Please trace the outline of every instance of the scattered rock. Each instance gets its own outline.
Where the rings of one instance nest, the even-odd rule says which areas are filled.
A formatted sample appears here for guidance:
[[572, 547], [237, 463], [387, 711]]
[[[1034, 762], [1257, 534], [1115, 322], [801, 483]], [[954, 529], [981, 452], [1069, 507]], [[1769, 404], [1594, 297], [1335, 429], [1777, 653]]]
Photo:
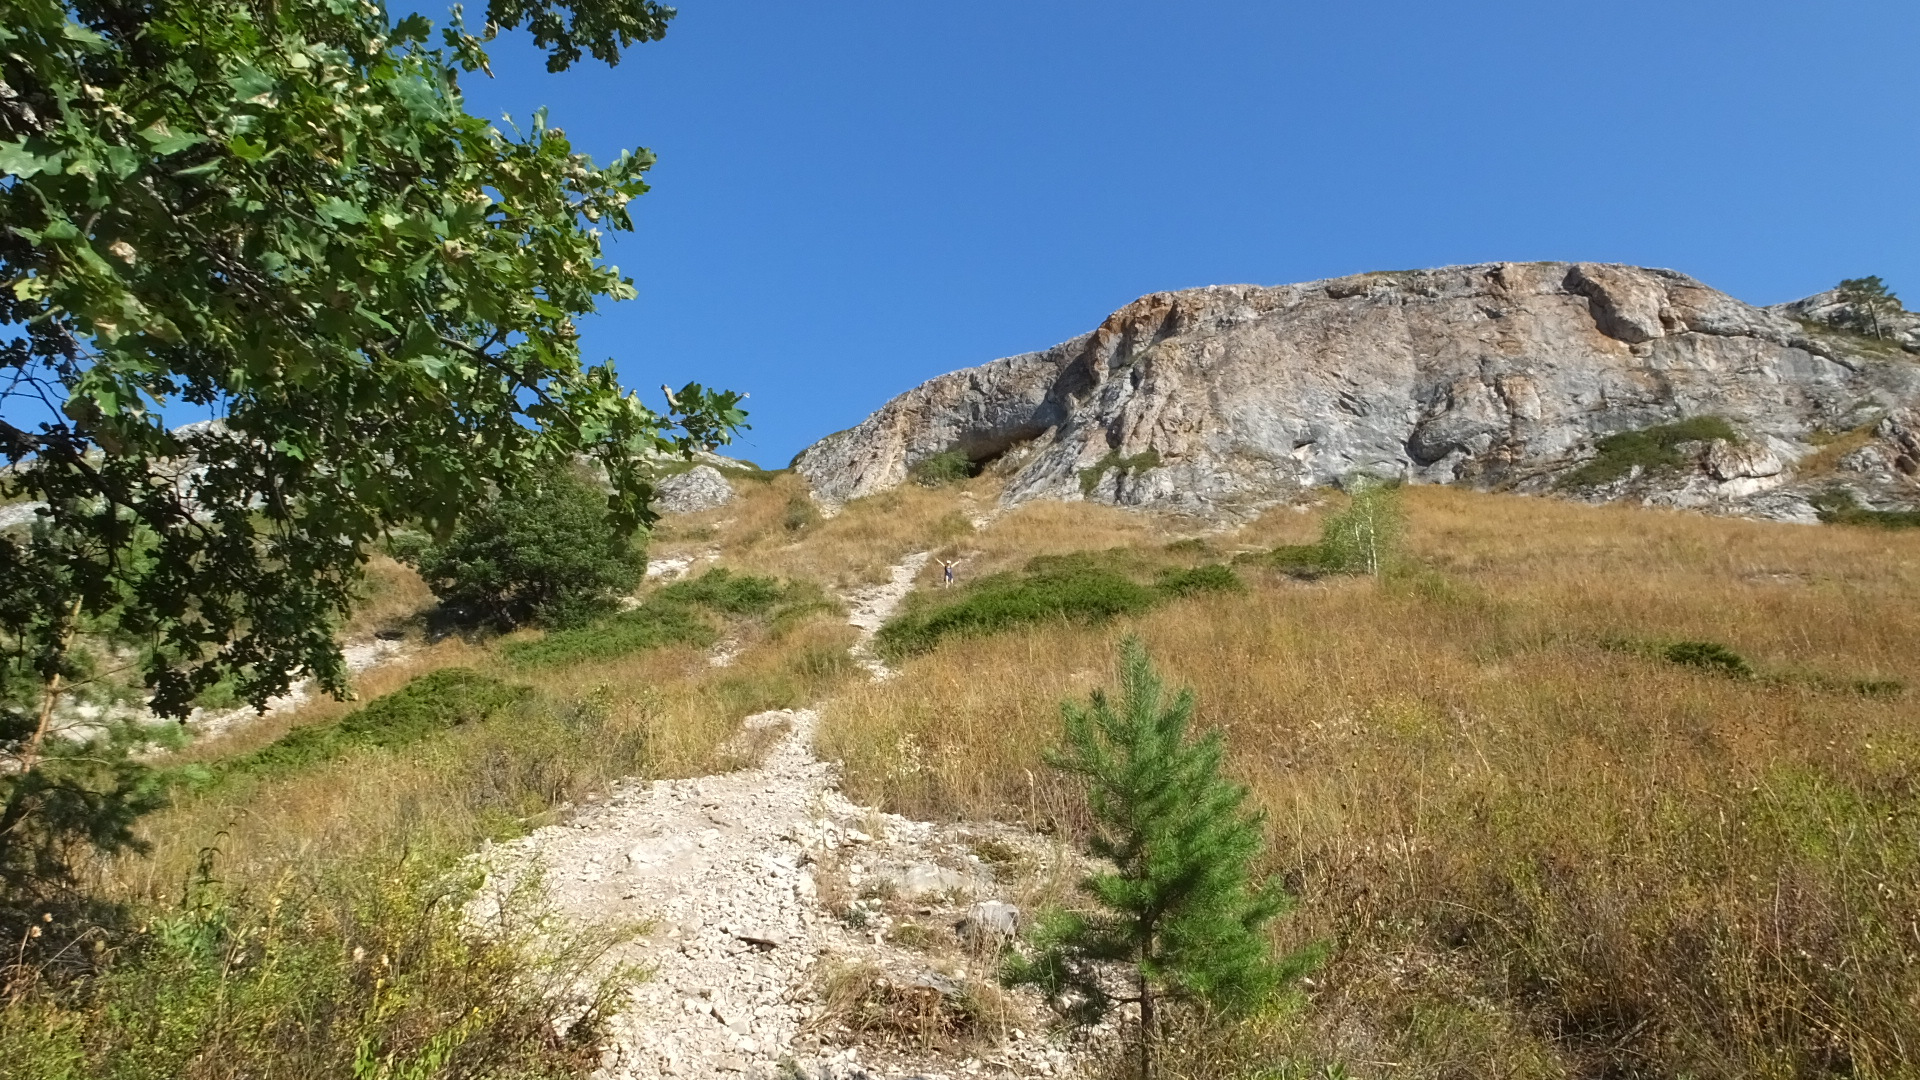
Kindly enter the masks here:
[[964, 940], [977, 947], [1011, 940], [1017, 935], [1020, 923], [1020, 909], [1014, 905], [997, 900], [977, 903], [969, 908], [965, 917], [956, 927]]
[[968, 876], [931, 862], [908, 867], [893, 878], [897, 893], [901, 898], [909, 900], [965, 890], [971, 886], [972, 881]]
[[[896, 987], [933, 989], [946, 999], [966, 992], [963, 978], [929, 968], [929, 952], [886, 940], [900, 900], [846, 898], [852, 878], [920, 895], [919, 909], [951, 924], [991, 905], [949, 906], [977, 880], [941, 864], [964, 858], [983, 830], [1037, 853], [1055, 850], [1050, 843], [1005, 825], [938, 826], [854, 805], [839, 792], [835, 767], [814, 758], [815, 711], [804, 709], [757, 714], [742, 721], [744, 730], [783, 729], [757, 767], [695, 779], [629, 783], [578, 810], [574, 818], [477, 854], [488, 883], [467, 913], [477, 927], [503, 919], [504, 899], [536, 873], [545, 884], [543, 924], [562, 928], [651, 922], [651, 932], [609, 954], [604, 963], [651, 970], [623, 1010], [606, 1022], [608, 1046], [597, 1077], [621, 1080], [744, 1074], [759, 1077], [900, 1080], [917, 1075], [952, 1077], [965, 1073], [958, 1058], [907, 1043], [862, 1044], [857, 1033], [820, 1027], [822, 972], [850, 965], [878, 970]], [[1033, 1014], [1016, 1025], [1020, 1032], [995, 1050], [997, 1077], [1053, 1076], [1072, 1070], [1073, 1054], [1048, 1036], [1037, 996], [1014, 997]], [[904, 595], [925, 555], [896, 568], [890, 583], [856, 597], [852, 606], [865, 641]], [[830, 877], [842, 908], [828, 909], [820, 881]], [[997, 908], [981, 918], [1009, 924]]]

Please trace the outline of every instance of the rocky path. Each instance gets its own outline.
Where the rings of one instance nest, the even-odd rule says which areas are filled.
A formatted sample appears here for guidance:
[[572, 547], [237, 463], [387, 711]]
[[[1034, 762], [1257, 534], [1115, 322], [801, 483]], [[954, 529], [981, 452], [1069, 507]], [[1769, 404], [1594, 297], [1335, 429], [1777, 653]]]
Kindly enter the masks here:
[[[503, 895], [537, 867], [558, 925], [577, 927], [642, 922], [649, 928], [612, 958], [650, 971], [612, 1023], [601, 1075], [608, 1080], [734, 1075], [762, 1078], [1030, 1077], [1070, 1074], [1078, 1055], [1051, 1035], [1033, 1000], [1006, 994], [992, 983], [999, 940], [1017, 924], [1019, 906], [1074, 872], [1070, 857], [1042, 838], [1002, 825], [933, 825], [857, 806], [839, 794], [835, 768], [814, 758], [815, 709], [765, 712], [744, 720], [747, 732], [781, 731], [758, 767], [695, 779], [630, 783], [568, 821], [482, 852], [490, 877], [474, 915], [486, 919]], [[877, 678], [891, 674], [868, 647], [871, 636], [905, 596], [927, 555], [922, 552], [895, 567], [889, 581], [853, 596], [851, 622], [863, 631], [855, 653]]]

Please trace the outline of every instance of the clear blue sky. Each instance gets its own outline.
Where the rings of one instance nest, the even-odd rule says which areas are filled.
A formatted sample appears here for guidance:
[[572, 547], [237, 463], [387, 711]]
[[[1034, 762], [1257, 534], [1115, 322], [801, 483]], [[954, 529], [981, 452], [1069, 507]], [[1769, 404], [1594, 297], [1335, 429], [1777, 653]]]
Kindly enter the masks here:
[[611, 248], [641, 293], [586, 325], [589, 355], [616, 357], [630, 386], [694, 380], [750, 391], [753, 429], [736, 452], [771, 466], [930, 375], [1053, 344], [1091, 328], [1111, 310], [1146, 292], [1219, 283], [1282, 283], [1365, 271], [1508, 259], [1600, 260], [1673, 267], [1756, 304], [1797, 298], [1852, 275], [1879, 274], [1920, 308], [1920, 4], [1910, 0], [1619, 0], [1605, 5], [1522, 2], [970, 2], [742, 3], [686, 0], [664, 41], [635, 49], [613, 70], [592, 62], [549, 76], [523, 39], [496, 43], [496, 78], [467, 84], [472, 111], [494, 117], [544, 103], [579, 146], [602, 158], [642, 144], [660, 155], [652, 192], [633, 205], [640, 229]]

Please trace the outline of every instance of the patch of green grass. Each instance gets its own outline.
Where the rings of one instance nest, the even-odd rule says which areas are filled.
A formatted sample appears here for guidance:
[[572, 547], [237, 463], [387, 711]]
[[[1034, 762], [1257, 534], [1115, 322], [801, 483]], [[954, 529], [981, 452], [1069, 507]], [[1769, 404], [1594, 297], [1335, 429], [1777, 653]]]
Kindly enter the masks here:
[[952, 448], [932, 455], [915, 464], [909, 471], [910, 478], [923, 486], [937, 487], [965, 480], [978, 475], [982, 469], [958, 448]]
[[1663, 659], [1676, 665], [1700, 668], [1737, 679], [1752, 679], [1755, 671], [1746, 659], [1726, 646], [1715, 642], [1698, 640], [1684, 640], [1663, 645], [1660, 655]]
[[587, 626], [551, 632], [537, 639], [508, 643], [500, 649], [503, 657], [515, 664], [527, 667], [550, 667], [595, 660], [609, 660], [643, 650], [678, 644], [707, 646], [718, 637], [713, 627], [688, 605], [673, 603], [651, 603], [610, 616]]
[[1613, 637], [1602, 641], [1603, 647], [1616, 651], [1627, 652], [1681, 666], [1691, 667], [1743, 681], [1758, 681], [1775, 686], [1801, 686], [1824, 692], [1849, 693], [1869, 697], [1893, 697], [1905, 692], [1906, 686], [1902, 680], [1876, 677], [1841, 677], [1799, 669], [1778, 669], [1762, 670], [1732, 649], [1718, 642], [1694, 639], [1680, 639]]
[[1129, 457], [1123, 457], [1116, 451], [1110, 451], [1092, 466], [1078, 473], [1082, 496], [1090, 496], [1098, 487], [1107, 471], [1117, 470], [1122, 481], [1130, 474], [1137, 474], [1157, 467], [1162, 463], [1158, 451], [1151, 448]]
[[1920, 510], [1875, 510], [1862, 507], [1852, 492], [1842, 488], [1835, 488], [1816, 496], [1811, 502], [1820, 521], [1826, 524], [1866, 526], [1888, 529], [1920, 528]]
[[841, 610], [818, 585], [809, 581], [782, 581], [765, 577], [737, 574], [725, 568], [715, 568], [696, 578], [671, 584], [662, 589], [649, 601], [649, 605], [676, 604], [700, 607], [727, 616], [764, 618], [778, 628], [808, 614]]
[[1723, 644], [1704, 640], [1625, 637], [1609, 637], [1600, 643], [1609, 650], [1629, 653], [1678, 665], [1698, 668], [1737, 679], [1753, 679], [1756, 673], [1752, 665], [1742, 656]]
[[1267, 551], [1243, 553], [1235, 556], [1233, 562], [1237, 565], [1267, 567], [1295, 577], [1310, 579], [1336, 572], [1322, 546], [1317, 544], [1281, 545]]
[[1564, 489], [1598, 486], [1609, 483], [1629, 474], [1637, 466], [1646, 473], [1673, 470], [1686, 464], [1677, 447], [1682, 443], [1717, 439], [1740, 442], [1740, 436], [1725, 419], [1715, 416], [1700, 416], [1607, 436], [1597, 441], [1595, 457], [1562, 477], [1556, 485]]
[[539, 667], [607, 660], [648, 649], [680, 644], [705, 647], [718, 637], [716, 629], [701, 613], [703, 609], [726, 617], [763, 619], [778, 628], [813, 613], [838, 609], [813, 582], [787, 582], [715, 568], [700, 576], [663, 587], [638, 607], [602, 619], [588, 626], [551, 632], [541, 638], [509, 643], [501, 649], [503, 656], [520, 666]]
[[173, 779], [195, 789], [205, 789], [239, 777], [283, 774], [328, 761], [360, 748], [395, 748], [409, 745], [456, 726], [481, 720], [501, 709], [528, 699], [531, 690], [466, 668], [449, 668], [429, 673], [335, 721], [299, 727], [257, 751], [205, 765], [187, 765], [173, 771]]
[[211, 711], [224, 711], [239, 707], [241, 701], [231, 679], [223, 679], [200, 691], [193, 700], [194, 706]]
[[1167, 569], [1158, 576], [1157, 588], [1171, 596], [1182, 597], [1205, 593], [1245, 591], [1245, 584], [1227, 565], [1210, 564], [1186, 569]]
[[887, 623], [876, 636], [876, 646], [883, 655], [898, 658], [930, 650], [943, 638], [985, 635], [1025, 625], [1059, 619], [1096, 623], [1146, 611], [1160, 599], [1160, 595], [1094, 556], [1058, 556], [1034, 560], [1025, 572], [995, 575], [981, 580], [951, 601], [910, 611]]
[[771, 578], [748, 575], [737, 575], [724, 568], [715, 568], [698, 577], [676, 582], [661, 589], [656, 595], [656, 600], [704, 607], [727, 614], [750, 615], [766, 613], [781, 601], [785, 591], [781, 583]]

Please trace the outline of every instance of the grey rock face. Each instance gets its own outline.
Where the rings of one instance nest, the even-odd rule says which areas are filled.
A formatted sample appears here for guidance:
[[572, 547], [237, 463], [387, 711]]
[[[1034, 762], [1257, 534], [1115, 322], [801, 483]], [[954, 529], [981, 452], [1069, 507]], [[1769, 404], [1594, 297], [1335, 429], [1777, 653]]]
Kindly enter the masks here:
[[661, 480], [656, 486], [657, 495], [656, 506], [665, 513], [689, 513], [718, 508], [732, 501], [734, 493], [726, 478], [711, 465], [701, 464], [687, 471]]
[[1149, 295], [1117, 311], [1095, 331], [1052, 348], [937, 377], [891, 400], [857, 427], [819, 441], [794, 462], [824, 500], [841, 501], [893, 487], [923, 458], [955, 448], [1009, 476], [1005, 499], [1081, 499], [1212, 515], [1255, 510], [1360, 472], [1424, 483], [1464, 483], [1488, 489], [1546, 493], [1607, 435], [1706, 414], [1725, 417], [1744, 438], [1702, 450], [1686, 476], [1639, 479], [1588, 495], [1811, 519], [1803, 503], [1776, 490], [1798, 481], [1793, 468], [1824, 434], [1855, 430], [1920, 400], [1920, 363], [1851, 353], [1840, 336], [1817, 334], [1780, 311], [1755, 308], [1672, 271], [1599, 264], [1501, 263], [1346, 278], [1279, 287], [1223, 286]]

